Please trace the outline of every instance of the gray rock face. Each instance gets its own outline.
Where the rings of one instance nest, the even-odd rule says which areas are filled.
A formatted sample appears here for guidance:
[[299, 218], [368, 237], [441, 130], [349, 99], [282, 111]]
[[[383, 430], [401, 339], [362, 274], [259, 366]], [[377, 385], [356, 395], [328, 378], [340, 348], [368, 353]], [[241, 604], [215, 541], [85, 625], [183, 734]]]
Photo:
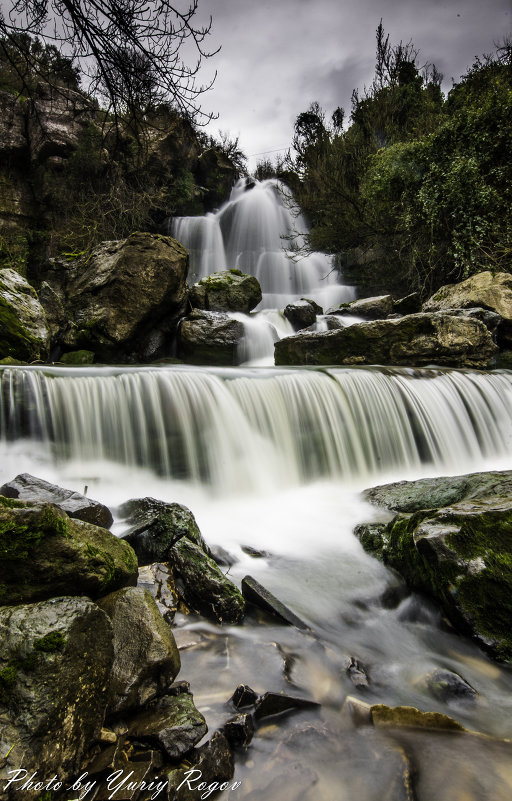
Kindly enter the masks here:
[[392, 296], [388, 294], [379, 296], [363, 298], [353, 301], [347, 305], [339, 308], [338, 313], [348, 315], [354, 315], [364, 317], [370, 320], [380, 320], [384, 319], [395, 310], [393, 306], [393, 301]]
[[78, 774], [86, 751], [98, 736], [103, 722], [106, 704], [105, 690], [113, 654], [111, 624], [104, 612], [88, 599], [63, 597], [40, 603], [0, 609], [0, 753], [9, 755], [0, 764], [0, 799], [36, 799], [41, 792], [20, 792], [17, 784], [2, 792], [8, 780], [8, 771], [22, 767], [27, 770], [51, 770], [50, 777], [57, 773], [63, 781]]
[[421, 300], [418, 292], [413, 292], [406, 296], [399, 298], [393, 300], [392, 308], [393, 312], [403, 315], [417, 313], [421, 311]]
[[193, 364], [204, 365], [232, 366], [239, 363], [238, 346], [244, 335], [244, 328], [242, 322], [231, 318], [226, 313], [202, 311], [194, 311], [181, 322], [178, 333], [178, 356], [185, 361]]
[[395, 319], [356, 324], [340, 330], [321, 333], [305, 333], [285, 338], [275, 344], [275, 365], [311, 364], [316, 365], [364, 364], [423, 366], [435, 364], [441, 366], [470, 367], [484, 369], [493, 363], [497, 349], [487, 328], [480, 320], [463, 317], [459, 318], [445, 313], [422, 313]]
[[51, 504], [36, 505], [0, 496], [0, 569], [1, 573], [0, 596], [0, 605], [34, 602], [60, 595], [86, 595], [94, 599], [127, 585], [135, 585], [137, 580], [137, 559], [130, 546], [104, 529], [82, 521], [69, 518], [60, 508]]
[[0, 90], [0, 107], [3, 111], [0, 115], [0, 155], [4, 158], [19, 158], [27, 154], [28, 149], [28, 145], [25, 133], [25, 116], [23, 112], [23, 108], [18, 99], [14, 94]]
[[112, 623], [113, 631], [114, 659], [110, 676], [108, 696], [108, 711], [110, 715], [121, 713], [127, 710], [142, 706], [163, 692], [174, 680], [180, 670], [180, 657], [171, 629], [163, 619], [151, 594], [139, 586], [119, 590], [107, 596], [98, 602], [101, 609], [106, 612]]
[[[318, 313], [316, 309], [319, 308], [311, 302], [305, 299], [302, 299], [286, 306], [284, 310], [284, 315], [291, 323], [296, 331], [307, 328], [316, 322], [316, 317]], [[321, 308], [319, 313], [322, 313]]]
[[0, 270], [0, 353], [2, 357], [9, 356], [28, 361], [32, 361], [47, 358], [49, 349], [49, 334], [43, 309], [34, 290], [23, 277], [13, 270], [7, 268]]
[[193, 307], [204, 310], [216, 312], [237, 312], [248, 313], [261, 302], [262, 296], [260, 284], [254, 276], [247, 275], [236, 269], [216, 272], [202, 279], [190, 289], [190, 301]]
[[179, 759], [193, 748], [196, 743], [207, 733], [207, 727], [204, 717], [195, 707], [192, 695], [186, 691], [177, 695], [165, 696], [159, 700], [149, 709], [141, 713], [135, 717], [130, 727], [130, 736], [147, 743], [154, 744], [163, 749], [171, 759]]
[[93, 118], [90, 101], [79, 93], [69, 89], [62, 90], [54, 89], [41, 82], [38, 87], [38, 97], [32, 101], [28, 122], [28, 137], [30, 144], [30, 154], [32, 160], [39, 163], [53, 157], [67, 157], [76, 149], [80, 135], [90, 123]]
[[61, 508], [69, 517], [79, 519], [107, 529], [112, 525], [113, 518], [109, 509], [101, 503], [94, 501], [79, 493], [65, 489], [25, 473], [17, 476], [11, 481], [0, 487], [0, 495], [11, 498], [42, 503], [53, 503]]

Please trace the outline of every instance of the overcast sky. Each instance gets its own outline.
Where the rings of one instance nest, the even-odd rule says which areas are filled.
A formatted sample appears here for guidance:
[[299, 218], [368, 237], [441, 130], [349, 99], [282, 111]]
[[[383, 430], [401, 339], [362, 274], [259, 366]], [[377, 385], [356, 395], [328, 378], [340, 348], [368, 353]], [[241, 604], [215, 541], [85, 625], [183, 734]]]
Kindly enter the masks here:
[[222, 49], [207, 65], [204, 78], [213, 66], [218, 72], [214, 89], [203, 96], [203, 109], [220, 113], [219, 119], [209, 127], [216, 134], [220, 128], [240, 137], [240, 146], [250, 158], [251, 167], [264, 156], [254, 154], [288, 148], [291, 142], [295, 117], [316, 99], [329, 115], [340, 104], [349, 112], [351, 89], [371, 83], [375, 60], [375, 31], [381, 17], [393, 43], [412, 40], [420, 52], [419, 63], [433, 62], [445, 76], [443, 88], [447, 91], [477, 56], [494, 49], [493, 42], [502, 39], [512, 29], [512, 0], [199, 0], [201, 16], [212, 14], [213, 24], [209, 44], [212, 50], [220, 45]]

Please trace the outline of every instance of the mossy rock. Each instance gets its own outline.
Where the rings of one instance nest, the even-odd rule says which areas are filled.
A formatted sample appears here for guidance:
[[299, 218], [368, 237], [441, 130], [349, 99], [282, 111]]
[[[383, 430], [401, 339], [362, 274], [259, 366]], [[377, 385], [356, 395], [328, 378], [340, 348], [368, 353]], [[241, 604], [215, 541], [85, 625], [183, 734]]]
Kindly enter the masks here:
[[47, 358], [49, 349], [49, 335], [44, 312], [34, 289], [17, 273], [11, 269], [0, 269], [0, 352], [6, 357], [11, 357], [17, 360], [33, 361]]
[[94, 352], [85, 349], [83, 350], [72, 351], [62, 354], [59, 361], [64, 364], [69, 365], [86, 365], [93, 364], [95, 360], [95, 356]]
[[261, 302], [262, 296], [260, 284], [254, 276], [247, 275], [236, 269], [216, 272], [202, 279], [190, 289], [190, 301], [193, 307], [209, 311], [220, 312], [237, 312], [248, 313]]
[[433, 729], [443, 731], [463, 732], [467, 731], [458, 721], [444, 714], [436, 712], [423, 712], [414, 707], [408, 706], [389, 707], [383, 704], [372, 705], [370, 711], [373, 724], [378, 727], [407, 727]]
[[59, 508], [52, 504], [37, 504], [0, 498], [0, 567], [2, 574], [2, 582], [0, 586], [0, 605], [32, 602], [59, 596], [88, 596], [94, 599], [127, 585], [135, 585], [137, 578], [137, 559], [131, 547], [104, 529], [82, 521], [71, 519]]

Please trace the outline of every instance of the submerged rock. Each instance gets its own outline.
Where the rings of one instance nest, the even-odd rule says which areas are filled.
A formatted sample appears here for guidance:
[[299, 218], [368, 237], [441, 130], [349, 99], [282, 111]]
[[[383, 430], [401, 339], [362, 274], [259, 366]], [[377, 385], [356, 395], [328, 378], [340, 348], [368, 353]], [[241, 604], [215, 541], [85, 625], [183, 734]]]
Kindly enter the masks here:
[[[104, 691], [113, 657], [111, 624], [104, 612], [95, 604], [84, 598], [62, 597], [39, 603], [0, 609], [0, 750], [5, 757], [0, 768], [0, 789], [5, 787], [8, 771], [20, 768], [39, 771], [49, 778], [55, 774], [63, 781], [78, 774], [90, 744], [100, 735], [107, 700]], [[19, 792], [19, 785], [13, 785], [2, 797], [35, 799], [41, 793]]]
[[274, 615], [283, 621], [300, 629], [305, 630], [309, 628], [301, 619], [251, 576], [246, 576], [242, 581], [242, 592], [245, 599], [251, 603], [268, 612]]
[[477, 691], [464, 679], [458, 674], [448, 670], [442, 669], [436, 669], [422, 678], [422, 682], [437, 699], [444, 702], [457, 701], [475, 703], [478, 695]]
[[238, 347], [244, 335], [244, 328], [243, 323], [232, 318], [227, 313], [203, 311], [194, 311], [181, 321], [178, 333], [178, 356], [186, 362], [199, 365], [233, 366], [239, 364]]
[[1, 572], [0, 605], [32, 602], [60, 595], [86, 595], [94, 599], [127, 585], [135, 585], [137, 580], [137, 559], [130, 546], [103, 528], [78, 520], [71, 519], [57, 506], [50, 504], [36, 505], [0, 496], [0, 566]]
[[372, 721], [374, 726], [383, 728], [390, 727], [410, 727], [462, 732], [467, 731], [458, 721], [446, 715], [436, 712], [423, 712], [414, 707], [408, 706], [389, 707], [383, 704], [372, 705], [370, 709]]
[[285, 338], [275, 343], [275, 365], [321, 365], [372, 364], [418, 366], [436, 365], [485, 369], [492, 364], [497, 350], [489, 331], [481, 321], [466, 317], [457, 317], [444, 313], [421, 313], [390, 320], [383, 320], [356, 324], [339, 330], [317, 333], [304, 333]]
[[20, 274], [11, 269], [6, 268], [0, 270], [0, 357], [13, 357], [20, 360], [33, 361], [47, 358], [49, 350], [49, 332], [47, 326], [45, 314], [35, 291]]
[[163, 692], [174, 680], [180, 670], [180, 658], [172, 632], [160, 613], [153, 598], [149, 592], [139, 587], [122, 588], [97, 602], [110, 619], [113, 629], [114, 659], [110, 675], [108, 694], [108, 711], [109, 715], [118, 714], [142, 706]]
[[113, 517], [109, 509], [99, 502], [90, 499], [80, 493], [63, 488], [26, 473], [18, 475], [11, 481], [0, 487], [0, 495], [10, 498], [16, 498], [22, 501], [30, 501], [40, 503], [53, 503], [64, 511], [69, 517], [81, 520], [108, 529], [112, 525]]
[[299, 697], [288, 696], [283, 693], [266, 692], [258, 700], [255, 707], [255, 714], [256, 720], [280, 714], [294, 710], [313, 709], [319, 709], [321, 705], [315, 701]]
[[256, 277], [247, 275], [236, 269], [216, 272], [202, 279], [190, 289], [190, 302], [192, 306], [203, 310], [217, 312], [237, 312], [248, 313], [258, 305], [262, 299], [261, 287]]

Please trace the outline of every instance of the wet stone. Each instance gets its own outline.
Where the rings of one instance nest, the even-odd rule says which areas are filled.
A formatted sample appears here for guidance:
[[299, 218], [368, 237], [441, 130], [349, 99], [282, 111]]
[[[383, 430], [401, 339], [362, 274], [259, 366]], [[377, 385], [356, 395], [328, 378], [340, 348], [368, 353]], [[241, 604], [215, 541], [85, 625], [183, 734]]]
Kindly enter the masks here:
[[255, 715], [257, 720], [290, 711], [294, 710], [317, 709], [322, 705], [314, 701], [304, 698], [289, 696], [279, 693], [267, 692], [257, 701], [255, 709]]
[[478, 695], [477, 691], [464, 679], [458, 674], [448, 670], [438, 669], [424, 677], [424, 682], [429, 690], [435, 697], [444, 702], [456, 701], [459, 702], [468, 702], [472, 704], [476, 703]]
[[272, 555], [266, 551], [255, 548], [251, 546], [242, 546], [241, 549], [244, 553], [254, 558], [267, 558]]
[[355, 687], [359, 689], [368, 687], [370, 683], [367, 668], [361, 663], [353, 657], [347, 657], [344, 667], [346, 673]]
[[255, 728], [252, 713], [239, 713], [226, 721], [223, 727], [223, 732], [231, 747], [236, 748], [246, 748], [250, 743], [254, 735]]
[[242, 594], [245, 600], [266, 611], [276, 616], [286, 623], [302, 630], [308, 630], [309, 628], [306, 623], [302, 620], [256, 580], [250, 576], [246, 576], [242, 581]]
[[196, 743], [200, 741], [207, 731], [206, 723], [202, 714], [196, 709], [191, 695], [187, 693], [181, 693], [176, 696], [165, 696], [150, 708], [135, 717], [130, 728], [130, 737], [140, 742], [145, 742], [163, 749], [171, 759], [179, 759], [194, 747]]
[[138, 585], [149, 591], [154, 598], [160, 612], [168, 624], [171, 624], [178, 609], [179, 601], [179, 597], [174, 582], [174, 578], [168, 565], [161, 563], [154, 563], [149, 565], [139, 568]]
[[237, 709], [241, 709], [255, 705], [259, 698], [258, 694], [247, 685], [240, 684], [236, 689], [231, 699], [230, 700]]

